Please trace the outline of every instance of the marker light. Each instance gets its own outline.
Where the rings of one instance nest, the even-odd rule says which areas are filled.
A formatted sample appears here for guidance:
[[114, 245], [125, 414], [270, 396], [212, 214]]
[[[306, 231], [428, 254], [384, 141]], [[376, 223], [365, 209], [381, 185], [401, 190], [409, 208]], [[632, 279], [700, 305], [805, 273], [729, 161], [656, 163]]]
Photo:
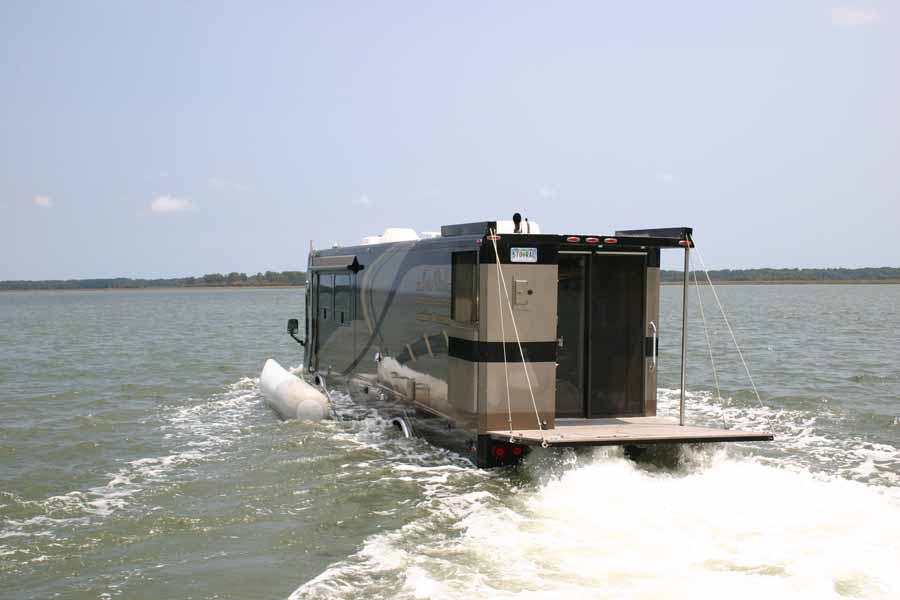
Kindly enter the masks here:
[[679, 245], [685, 247], [689, 247], [691, 242], [688, 240], [682, 240], [678, 242]]
[[588, 237], [584, 240], [588, 243], [597, 243], [599, 242], [599, 238], [593, 237]]
[[501, 446], [499, 446], [494, 448], [494, 453], [497, 458], [502, 458], [505, 454], [505, 448]]
[[512, 454], [515, 456], [520, 456], [522, 453], [522, 448], [517, 446], [512, 447]]
[[615, 244], [619, 241], [615, 238], [604, 238], [603, 242], [605, 243], [603, 244]]
[[568, 242], [578, 242], [580, 241], [580, 237], [574, 236], [570, 236], [566, 238], [567, 243]]
[[489, 240], [494, 241], [500, 240], [500, 236], [496, 234], [491, 234], [487, 236], [488, 241]]

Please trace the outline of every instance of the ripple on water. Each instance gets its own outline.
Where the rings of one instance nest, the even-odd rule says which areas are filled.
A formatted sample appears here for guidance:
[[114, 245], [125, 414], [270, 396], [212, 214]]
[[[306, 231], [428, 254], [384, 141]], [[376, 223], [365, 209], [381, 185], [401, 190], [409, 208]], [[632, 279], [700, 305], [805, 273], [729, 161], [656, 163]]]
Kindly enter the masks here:
[[[126, 461], [117, 471], [105, 474], [108, 479], [105, 484], [36, 500], [28, 500], [10, 492], [0, 492], [0, 514], [4, 518], [0, 527], [0, 538], [16, 541], [15, 546], [5, 545], [2, 550], [7, 555], [33, 555], [36, 547], [43, 545], [46, 539], [60, 541], [75, 536], [78, 529], [99, 527], [114, 514], [129, 510], [135, 503], [137, 511], [147, 508], [135, 499], [146, 493], [159, 494], [169, 484], [189, 475], [191, 467], [202, 462], [215, 460], [239, 439], [234, 435], [248, 413], [256, 409], [260, 403], [255, 379], [243, 378], [207, 400], [165, 410], [161, 417], [163, 437], [168, 440], [171, 453]], [[41, 561], [67, 558], [59, 553], [49, 556], [41, 555]]]

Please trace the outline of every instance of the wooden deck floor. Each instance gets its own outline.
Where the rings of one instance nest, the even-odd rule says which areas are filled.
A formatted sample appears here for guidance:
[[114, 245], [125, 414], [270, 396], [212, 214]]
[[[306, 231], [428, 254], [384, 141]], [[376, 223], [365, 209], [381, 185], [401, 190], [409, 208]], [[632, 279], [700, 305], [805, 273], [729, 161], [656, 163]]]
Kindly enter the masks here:
[[[556, 419], [556, 428], [543, 431], [543, 438], [552, 446], [592, 446], [661, 443], [699, 443], [753, 441], [769, 441], [774, 439], [772, 433], [731, 430], [688, 425], [680, 426], [677, 420], [663, 417], [630, 417], [624, 418], [590, 419]], [[518, 443], [528, 445], [541, 444], [541, 430], [514, 430], [513, 435]], [[494, 439], [507, 441], [511, 438], [508, 429], [487, 432]]]

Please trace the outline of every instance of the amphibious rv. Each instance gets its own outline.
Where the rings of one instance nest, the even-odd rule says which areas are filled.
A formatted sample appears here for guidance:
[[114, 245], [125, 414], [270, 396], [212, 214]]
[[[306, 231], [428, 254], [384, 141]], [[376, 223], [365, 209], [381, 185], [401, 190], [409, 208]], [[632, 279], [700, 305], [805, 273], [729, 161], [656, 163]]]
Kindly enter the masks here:
[[[667, 248], [683, 250], [686, 262], [692, 243], [692, 228], [616, 231], [614, 235], [540, 234], [539, 227], [515, 214], [512, 221], [494, 221], [449, 225], [421, 238], [413, 230], [389, 229], [384, 235], [366, 238], [361, 245], [309, 252], [305, 339], [305, 371], [323, 386], [346, 385], [354, 396], [374, 402], [405, 435], [418, 435], [464, 454], [482, 468], [515, 463], [533, 446], [645, 445], [650, 444], [772, 440], [772, 435], [684, 425], [684, 396], [679, 420], [657, 417], [657, 356], [659, 335], [660, 251]], [[296, 338], [298, 322], [291, 318], [287, 330]]]

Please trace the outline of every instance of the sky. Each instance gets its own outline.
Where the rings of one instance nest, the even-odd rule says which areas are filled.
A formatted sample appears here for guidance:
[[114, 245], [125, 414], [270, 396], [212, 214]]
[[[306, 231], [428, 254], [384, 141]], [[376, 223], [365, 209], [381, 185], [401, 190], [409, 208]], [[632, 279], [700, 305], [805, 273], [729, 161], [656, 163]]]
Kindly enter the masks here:
[[[108, 277], [170, 277], [229, 271], [304, 270], [310, 245], [352, 244], [394, 225], [435, 232], [443, 224], [510, 218], [516, 210], [551, 233], [611, 234], [615, 229], [690, 226], [709, 268], [900, 266], [900, 4], [893, 2], [396, 2], [56, 2], [4, 0], [0, 15], [0, 280]], [[673, 253], [663, 264], [676, 268], [682, 258]]]

